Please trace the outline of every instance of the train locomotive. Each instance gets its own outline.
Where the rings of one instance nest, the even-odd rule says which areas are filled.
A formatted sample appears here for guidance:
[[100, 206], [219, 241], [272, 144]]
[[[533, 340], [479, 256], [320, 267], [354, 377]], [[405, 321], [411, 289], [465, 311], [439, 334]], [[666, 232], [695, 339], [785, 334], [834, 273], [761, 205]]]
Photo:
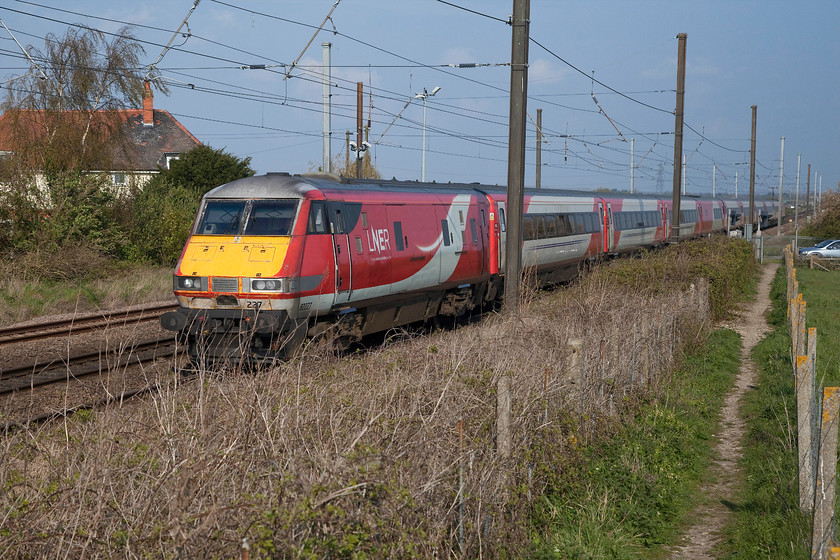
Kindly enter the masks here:
[[[236, 180], [211, 190], [204, 197], [173, 277], [173, 287], [180, 309], [161, 315], [161, 326], [176, 333], [188, 347], [191, 360], [265, 361], [292, 355], [307, 338], [327, 334], [346, 345], [366, 335], [417, 322], [457, 317], [474, 309], [500, 300], [503, 293], [506, 233], [506, 188], [496, 186], [347, 179], [325, 174], [296, 175], [271, 173]], [[670, 232], [671, 202], [653, 197], [545, 189], [525, 191], [522, 259], [540, 285], [562, 282], [576, 274], [580, 263], [664, 244]], [[726, 230], [744, 219], [742, 206], [717, 199], [688, 199], [681, 202], [680, 235], [682, 239]], [[771, 220], [777, 210], [772, 204], [761, 217]]]

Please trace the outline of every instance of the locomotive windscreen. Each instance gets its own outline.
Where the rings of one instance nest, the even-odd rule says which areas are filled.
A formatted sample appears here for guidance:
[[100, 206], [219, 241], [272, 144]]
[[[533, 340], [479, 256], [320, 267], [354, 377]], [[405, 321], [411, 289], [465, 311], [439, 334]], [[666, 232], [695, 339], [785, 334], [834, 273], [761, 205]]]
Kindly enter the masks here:
[[297, 207], [297, 201], [287, 200], [280, 201], [253, 201], [251, 211], [245, 228], [244, 235], [258, 235], [283, 236], [290, 235]]
[[208, 200], [205, 204], [202, 218], [195, 233], [201, 235], [228, 235], [285, 236], [290, 235], [298, 205], [298, 200], [264, 200], [260, 201]]

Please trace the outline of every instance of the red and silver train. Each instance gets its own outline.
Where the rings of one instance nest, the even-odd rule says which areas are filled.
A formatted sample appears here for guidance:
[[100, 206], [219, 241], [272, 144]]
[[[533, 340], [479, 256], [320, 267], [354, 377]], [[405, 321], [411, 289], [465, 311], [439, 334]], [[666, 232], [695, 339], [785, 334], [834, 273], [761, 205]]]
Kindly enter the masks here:
[[[293, 353], [306, 338], [329, 332], [344, 342], [401, 325], [448, 316], [454, 317], [501, 298], [503, 291], [506, 233], [506, 188], [496, 186], [343, 179], [325, 174], [295, 175], [272, 173], [225, 183], [205, 195], [174, 275], [174, 293], [181, 307], [160, 317], [163, 328], [178, 332], [188, 345], [191, 359], [267, 360]], [[581, 262], [662, 245], [670, 233], [671, 201], [652, 197], [544, 189], [525, 192], [523, 223], [523, 266], [532, 267], [540, 284], [558, 283], [575, 275]], [[740, 202], [715, 199], [689, 199], [681, 201], [680, 238], [688, 238], [739, 227], [744, 220], [744, 207]], [[754, 223], [776, 219], [776, 206], [758, 206]]]

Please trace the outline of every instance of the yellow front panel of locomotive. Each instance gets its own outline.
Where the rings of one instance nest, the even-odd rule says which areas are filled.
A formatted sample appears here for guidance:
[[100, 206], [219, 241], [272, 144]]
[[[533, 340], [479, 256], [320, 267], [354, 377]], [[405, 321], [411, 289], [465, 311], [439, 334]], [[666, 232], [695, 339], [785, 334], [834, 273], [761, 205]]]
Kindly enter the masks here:
[[270, 277], [276, 275], [282, 266], [290, 242], [290, 237], [209, 236], [196, 235], [191, 238], [186, 248], [181, 264], [181, 274], [195, 276], [258, 277]]

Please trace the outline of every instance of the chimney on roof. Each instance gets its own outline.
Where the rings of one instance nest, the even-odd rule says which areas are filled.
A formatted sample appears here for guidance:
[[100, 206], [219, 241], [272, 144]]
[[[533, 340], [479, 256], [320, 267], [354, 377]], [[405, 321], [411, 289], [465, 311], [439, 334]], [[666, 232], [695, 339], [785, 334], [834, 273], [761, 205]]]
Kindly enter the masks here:
[[154, 119], [153, 96], [149, 81], [144, 81], [144, 91], [142, 95], [143, 103], [143, 125], [149, 127], [154, 126]]

